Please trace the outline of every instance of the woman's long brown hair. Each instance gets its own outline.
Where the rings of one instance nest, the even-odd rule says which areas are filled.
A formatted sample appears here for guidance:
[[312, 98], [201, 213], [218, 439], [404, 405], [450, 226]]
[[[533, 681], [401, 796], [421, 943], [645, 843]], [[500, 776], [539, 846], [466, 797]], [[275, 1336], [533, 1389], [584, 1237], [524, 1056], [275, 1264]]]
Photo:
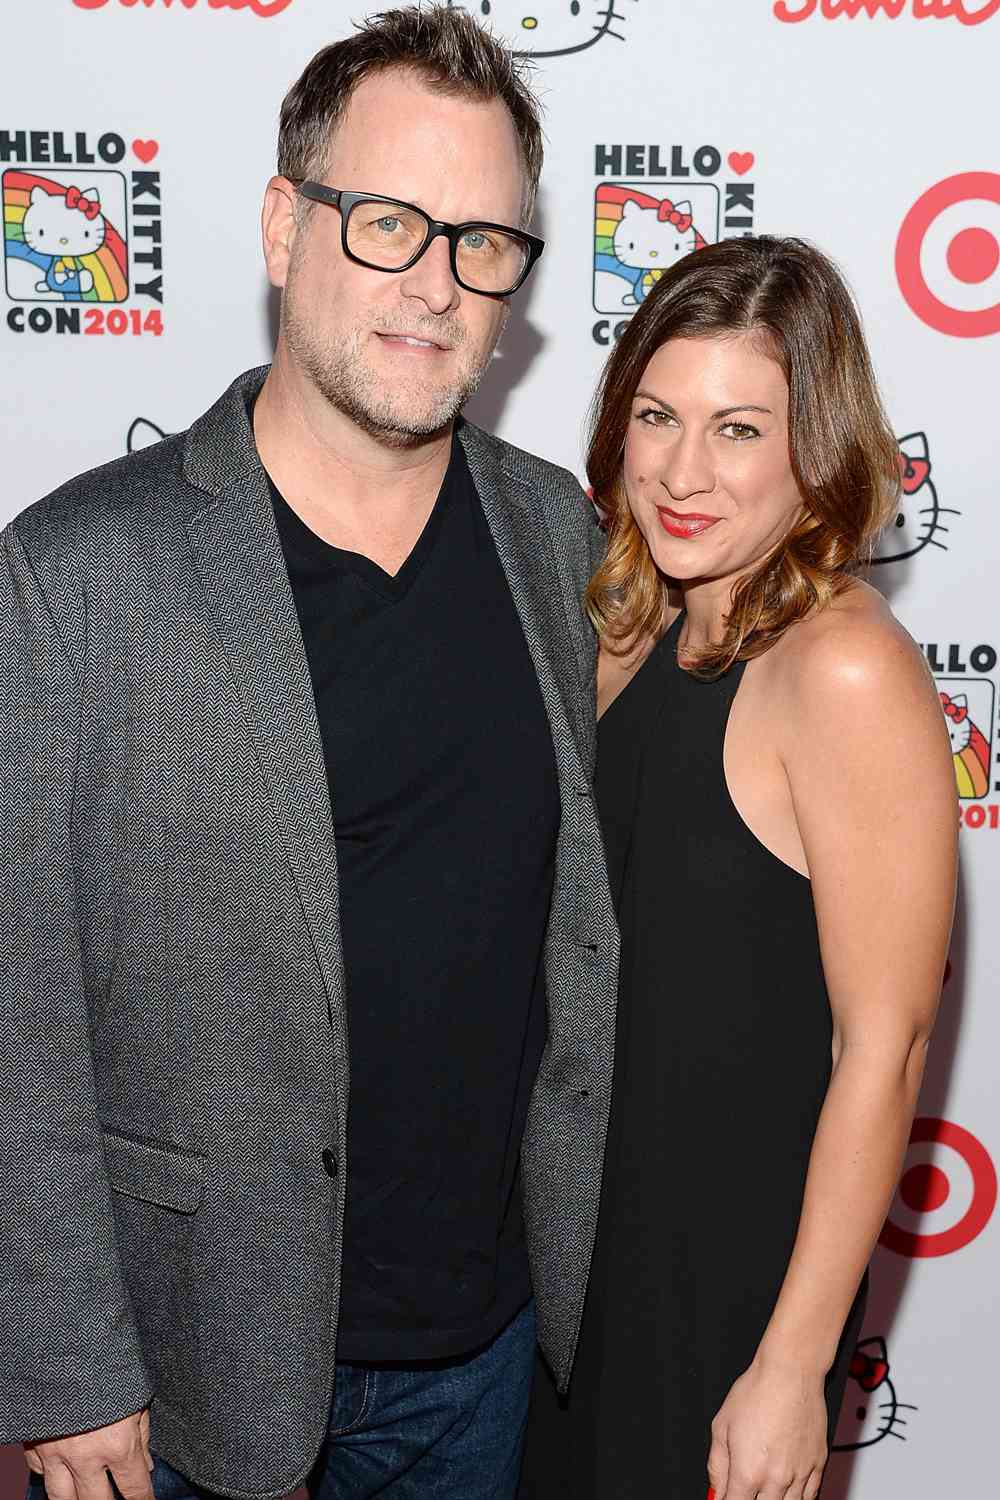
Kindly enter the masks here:
[[829, 259], [801, 239], [761, 236], [725, 241], [693, 252], [665, 272], [628, 326], [606, 364], [594, 403], [587, 469], [595, 501], [608, 517], [607, 557], [589, 584], [586, 607], [605, 647], [618, 655], [664, 632], [668, 581], [660, 574], [630, 510], [623, 482], [622, 461], [634, 395], [652, 356], [670, 339], [759, 334], [764, 349], [779, 362], [789, 383], [789, 462], [803, 503], [803, 513], [777, 547], [735, 585], [722, 639], [701, 652], [691, 667], [696, 676], [712, 679], [738, 661], [755, 658], [770, 648], [791, 625], [840, 594], [856, 567], [870, 558], [873, 542], [897, 502], [900, 482], [898, 448], [881, 403], [857, 310], [842, 277]]

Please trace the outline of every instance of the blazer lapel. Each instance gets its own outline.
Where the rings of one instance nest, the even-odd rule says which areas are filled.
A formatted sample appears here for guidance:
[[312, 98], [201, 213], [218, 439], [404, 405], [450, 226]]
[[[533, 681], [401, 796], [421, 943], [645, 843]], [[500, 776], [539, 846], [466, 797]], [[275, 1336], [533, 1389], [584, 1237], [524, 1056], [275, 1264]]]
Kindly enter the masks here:
[[517, 610], [536, 671], [553, 735], [563, 792], [586, 783], [584, 767], [590, 764], [589, 744], [593, 734], [588, 732], [580, 670], [569, 632], [548, 529], [538, 515], [535, 500], [528, 488], [502, 468], [496, 448], [479, 430], [462, 423], [458, 434]]
[[201, 492], [201, 502], [188, 519], [188, 532], [198, 572], [243, 702], [254, 747], [284, 844], [330, 1001], [339, 1066], [346, 1087], [347, 1039], [335, 845], [327, 776], [306, 653], [274, 519], [267, 479], [258, 456], [246, 404], [262, 383], [266, 369], [243, 375], [190, 432], [184, 460], [185, 478]]

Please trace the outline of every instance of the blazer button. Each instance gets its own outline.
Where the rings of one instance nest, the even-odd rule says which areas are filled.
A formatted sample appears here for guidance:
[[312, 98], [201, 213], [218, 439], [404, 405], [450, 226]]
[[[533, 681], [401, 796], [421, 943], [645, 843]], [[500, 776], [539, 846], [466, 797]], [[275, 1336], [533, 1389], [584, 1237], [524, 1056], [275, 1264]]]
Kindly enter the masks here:
[[330, 1178], [336, 1177], [338, 1170], [338, 1162], [334, 1153], [331, 1149], [327, 1148], [322, 1151], [322, 1163], [325, 1171]]

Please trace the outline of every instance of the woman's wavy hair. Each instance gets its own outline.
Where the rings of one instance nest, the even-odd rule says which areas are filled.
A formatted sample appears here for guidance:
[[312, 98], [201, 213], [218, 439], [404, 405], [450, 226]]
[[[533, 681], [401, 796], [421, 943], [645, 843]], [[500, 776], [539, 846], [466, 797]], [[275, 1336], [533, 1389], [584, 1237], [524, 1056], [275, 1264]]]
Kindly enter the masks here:
[[874, 541], [897, 503], [900, 482], [898, 447], [882, 407], [857, 310], [844, 280], [827, 256], [800, 239], [759, 236], [726, 241], [693, 252], [665, 272], [626, 329], [606, 364], [593, 405], [587, 468], [595, 502], [609, 519], [607, 557], [589, 584], [586, 607], [605, 648], [622, 655], [641, 639], [657, 639], [665, 628], [669, 581], [660, 574], [631, 512], [625, 492], [622, 461], [634, 395], [653, 354], [670, 339], [756, 334], [784, 371], [789, 386], [789, 443], [791, 467], [803, 504], [803, 511], [779, 545], [734, 587], [723, 636], [700, 653], [690, 669], [704, 679], [720, 676], [736, 661], [753, 659], [768, 650], [790, 626], [843, 591], [854, 569], [870, 559]]

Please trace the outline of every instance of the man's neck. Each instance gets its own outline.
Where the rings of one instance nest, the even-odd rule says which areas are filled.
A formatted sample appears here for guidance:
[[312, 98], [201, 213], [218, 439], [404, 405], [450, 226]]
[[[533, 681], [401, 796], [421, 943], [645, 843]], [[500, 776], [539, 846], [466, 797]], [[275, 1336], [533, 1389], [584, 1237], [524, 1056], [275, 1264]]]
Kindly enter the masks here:
[[363, 553], [391, 573], [396, 571], [411, 549], [430, 514], [448, 467], [452, 440], [452, 427], [416, 446], [401, 448], [380, 441], [331, 405], [279, 350], [254, 408], [254, 436], [262, 463], [285, 500], [315, 532], [336, 546]]

